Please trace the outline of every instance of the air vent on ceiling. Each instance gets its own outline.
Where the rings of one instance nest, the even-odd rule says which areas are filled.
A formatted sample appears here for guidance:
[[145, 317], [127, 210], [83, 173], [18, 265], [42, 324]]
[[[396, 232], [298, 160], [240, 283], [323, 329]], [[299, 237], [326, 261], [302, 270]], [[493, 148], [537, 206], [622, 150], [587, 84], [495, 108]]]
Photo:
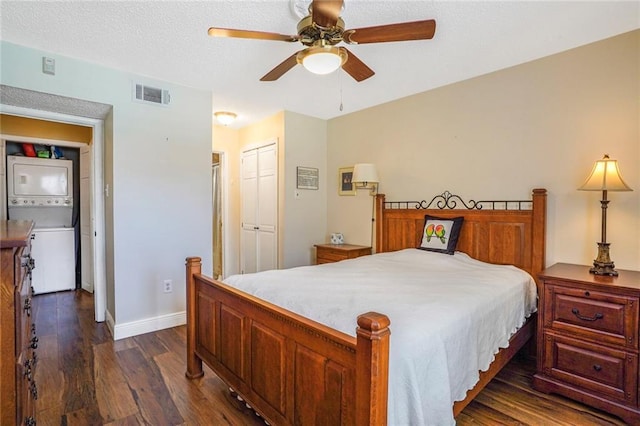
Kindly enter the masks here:
[[134, 99], [138, 101], [150, 103], [158, 105], [167, 106], [170, 102], [170, 94], [168, 90], [164, 90], [160, 88], [153, 87], [137, 83], [134, 83]]

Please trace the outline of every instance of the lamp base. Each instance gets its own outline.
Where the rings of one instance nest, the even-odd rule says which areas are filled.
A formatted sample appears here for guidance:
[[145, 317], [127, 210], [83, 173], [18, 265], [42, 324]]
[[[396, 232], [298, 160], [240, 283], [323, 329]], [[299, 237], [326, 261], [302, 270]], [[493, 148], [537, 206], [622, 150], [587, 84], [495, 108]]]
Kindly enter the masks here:
[[618, 272], [614, 269], [615, 267], [614, 262], [610, 260], [609, 249], [610, 243], [599, 242], [598, 245], [598, 257], [594, 260], [593, 267], [589, 269], [591, 273], [598, 275], [614, 276], [618, 276]]

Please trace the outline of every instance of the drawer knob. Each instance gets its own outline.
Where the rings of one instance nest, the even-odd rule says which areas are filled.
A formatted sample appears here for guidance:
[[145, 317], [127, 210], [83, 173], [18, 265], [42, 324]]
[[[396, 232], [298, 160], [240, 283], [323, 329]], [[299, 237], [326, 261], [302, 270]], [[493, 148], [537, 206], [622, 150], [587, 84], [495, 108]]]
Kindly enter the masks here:
[[589, 297], [590, 296], [590, 292], [589, 291], [585, 291], [585, 296]]
[[585, 321], [595, 321], [603, 318], [605, 316], [601, 313], [596, 313], [595, 316], [591, 317], [584, 316], [580, 314], [579, 310], [576, 308], [572, 308], [572, 313], [578, 318]]
[[593, 369], [598, 372], [602, 370], [602, 367], [601, 366], [596, 364], [596, 365], [593, 366]]

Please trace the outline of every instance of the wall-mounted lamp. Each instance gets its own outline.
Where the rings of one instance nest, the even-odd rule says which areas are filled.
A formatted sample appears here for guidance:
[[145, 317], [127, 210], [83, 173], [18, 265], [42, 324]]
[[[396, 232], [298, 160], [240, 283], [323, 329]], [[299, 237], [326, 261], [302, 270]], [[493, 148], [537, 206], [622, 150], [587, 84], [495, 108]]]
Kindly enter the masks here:
[[360, 163], [356, 165], [355, 163], [352, 178], [352, 182], [356, 189], [369, 189], [372, 196], [371, 230], [371, 247], [374, 248], [374, 234], [375, 212], [375, 195], [377, 194], [379, 179], [375, 165], [368, 163]]
[[352, 178], [352, 182], [355, 186], [356, 189], [370, 189], [370, 195], [375, 196], [377, 192], [379, 180], [376, 168], [374, 164], [366, 163], [355, 164]]
[[219, 111], [214, 113], [214, 116], [219, 123], [225, 126], [227, 126], [233, 123], [237, 117], [237, 114], [233, 113], [234, 112], [223, 111]]
[[583, 185], [577, 189], [588, 191], [602, 191], [601, 210], [602, 208], [601, 240], [598, 244], [598, 254], [589, 272], [599, 275], [604, 275], [617, 276], [618, 272], [615, 269], [614, 263], [610, 258], [609, 249], [610, 243], [606, 243], [606, 213], [609, 201], [607, 198], [607, 191], [633, 191], [623, 180], [620, 174], [616, 160], [612, 160], [605, 154], [602, 160], [596, 161], [591, 173]]

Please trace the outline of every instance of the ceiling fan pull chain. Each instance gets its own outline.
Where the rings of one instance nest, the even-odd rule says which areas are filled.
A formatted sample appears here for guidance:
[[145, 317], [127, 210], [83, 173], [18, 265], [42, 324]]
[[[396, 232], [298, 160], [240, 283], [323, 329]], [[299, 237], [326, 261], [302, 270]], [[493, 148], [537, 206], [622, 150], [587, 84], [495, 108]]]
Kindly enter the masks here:
[[342, 82], [342, 76], [341, 78], [342, 73], [340, 72], [338, 72], [339, 83], [340, 91], [340, 100], [339, 111], [343, 112], [343, 99]]

